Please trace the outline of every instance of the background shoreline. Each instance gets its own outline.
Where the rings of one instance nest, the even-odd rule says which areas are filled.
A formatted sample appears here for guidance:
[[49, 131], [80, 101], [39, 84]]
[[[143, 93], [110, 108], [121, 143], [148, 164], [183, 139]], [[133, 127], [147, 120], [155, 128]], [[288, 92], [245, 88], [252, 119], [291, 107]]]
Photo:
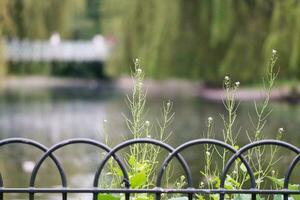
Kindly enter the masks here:
[[[97, 89], [105, 89], [109, 90], [114, 89], [123, 91], [127, 93], [131, 90], [133, 83], [132, 79], [128, 76], [124, 76], [120, 78], [107, 80], [79, 78], [48, 77], [46, 76], [29, 76], [23, 77], [11, 76], [4, 79], [3, 78], [0, 84], [1, 91], [22, 90], [39, 90], [61, 88], [68, 88]], [[192, 81], [176, 79], [156, 80], [149, 79], [145, 81], [144, 86], [149, 94], [153, 95], [162, 94], [162, 93], [166, 96], [196, 96], [209, 101], [221, 101], [225, 98], [226, 94], [224, 90], [220, 88], [214, 88], [208, 87], [199, 81]], [[263, 100], [265, 97], [265, 93], [262, 88], [242, 87], [236, 91], [236, 100], [243, 101]], [[271, 100], [280, 101], [285, 100], [289, 101], [293, 100], [298, 101], [299, 97], [297, 93], [293, 94], [290, 87], [285, 85], [281, 86], [278, 86], [273, 89], [271, 93]]]

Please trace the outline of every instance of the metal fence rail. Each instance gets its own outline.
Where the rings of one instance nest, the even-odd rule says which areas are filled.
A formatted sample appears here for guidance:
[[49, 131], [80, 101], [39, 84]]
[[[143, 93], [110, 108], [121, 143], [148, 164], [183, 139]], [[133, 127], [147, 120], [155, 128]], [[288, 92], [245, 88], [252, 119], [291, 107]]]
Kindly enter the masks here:
[[[66, 140], [54, 145], [49, 148], [33, 140], [22, 138], [9, 138], [0, 141], [0, 148], [7, 145], [14, 144], [26, 144], [41, 151], [42, 155], [36, 163], [30, 177], [30, 181], [27, 188], [6, 188], [0, 172], [0, 200], [4, 200], [4, 194], [11, 193], [23, 193], [28, 195], [28, 200], [34, 200], [37, 193], [60, 193], [63, 200], [67, 200], [70, 193], [88, 193], [93, 194], [93, 199], [96, 200], [99, 193], [124, 193], [126, 200], [130, 200], [130, 195], [136, 193], [150, 193], [154, 195], [157, 200], [161, 199], [162, 194], [175, 193], [186, 194], [189, 200], [193, 199], [196, 194], [219, 194], [220, 200], [225, 200], [225, 194], [250, 194], [252, 200], [255, 200], [257, 194], [278, 194], [282, 195], [284, 200], [288, 200], [289, 195], [297, 194], [300, 195], [300, 190], [289, 190], [288, 187], [290, 182], [290, 178], [296, 166], [300, 159], [300, 149], [293, 145], [282, 141], [274, 140], [263, 140], [251, 143], [244, 146], [237, 150], [233, 147], [221, 141], [212, 139], [198, 139], [189, 141], [175, 148], [167, 144], [157, 140], [146, 138], [130, 140], [121, 143], [113, 148], [110, 148], [104, 144], [94, 140], [83, 138], [78, 138]], [[243, 156], [244, 153], [254, 148], [268, 145], [273, 145], [284, 148], [297, 154], [287, 168], [284, 179], [284, 184], [283, 189], [256, 189], [256, 182], [254, 173], [250, 165]], [[135, 144], [148, 144], [155, 145], [169, 152], [169, 153], [159, 168], [158, 174], [156, 178], [156, 186], [152, 189], [133, 189], [130, 187], [129, 176], [124, 162], [116, 155], [120, 150]], [[232, 152], [232, 155], [226, 164], [224, 169], [220, 177], [220, 189], [205, 189], [193, 188], [193, 179], [191, 170], [184, 158], [180, 153], [184, 150], [196, 145], [208, 145], [206, 144], [214, 145]], [[63, 167], [55, 154], [56, 151], [72, 144], [84, 144], [93, 146], [107, 152], [97, 169], [94, 176], [93, 187], [89, 188], [69, 188], [66, 175]], [[117, 189], [105, 189], [98, 187], [99, 179], [106, 163], [111, 158], [115, 159], [123, 174], [123, 188]], [[172, 159], [177, 159], [182, 167], [187, 181], [187, 188], [183, 189], [167, 189], [162, 187], [162, 178], [166, 168]], [[238, 158], [245, 166], [250, 178], [250, 188], [235, 190], [224, 189], [225, 185], [225, 181], [230, 168]], [[39, 171], [44, 162], [49, 157], [54, 163], [59, 173], [61, 184], [61, 188], [39, 188], [35, 187], [36, 178]]]

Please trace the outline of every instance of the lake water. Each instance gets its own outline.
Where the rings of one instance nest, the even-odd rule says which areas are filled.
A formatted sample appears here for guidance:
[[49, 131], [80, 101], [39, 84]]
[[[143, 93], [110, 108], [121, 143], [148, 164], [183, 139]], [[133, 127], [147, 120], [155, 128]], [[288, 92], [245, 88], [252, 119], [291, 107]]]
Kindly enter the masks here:
[[[12, 137], [23, 137], [35, 140], [49, 147], [56, 143], [66, 139], [82, 137], [95, 139], [103, 143], [105, 137], [103, 133], [103, 120], [107, 120], [109, 137], [111, 146], [118, 144], [126, 138], [130, 138], [130, 134], [127, 129], [122, 114], [129, 115], [125, 102], [124, 91], [113, 87], [98, 87], [94, 88], [86, 87], [59, 87], [40, 90], [30, 89], [2, 90], [0, 94], [0, 139]], [[175, 147], [191, 139], [201, 138], [206, 129], [206, 121], [209, 116], [214, 117], [214, 131], [217, 138], [222, 139], [222, 131], [223, 125], [219, 114], [224, 114], [225, 110], [221, 102], [209, 102], [194, 96], [189, 96], [174, 92], [166, 97], [163, 91], [154, 95], [149, 94], [147, 103], [149, 107], [146, 119], [153, 123], [160, 114], [160, 109], [162, 102], [171, 99], [174, 103], [175, 118], [170, 129], [173, 133], [169, 139], [168, 143]], [[85, 145], [75, 145], [58, 151], [57, 155], [63, 163], [68, 179], [68, 185], [72, 187], [87, 187], [92, 186], [93, 175], [102, 155], [102, 151], [97, 151], [93, 148]], [[1, 148], [0, 157], [0, 170], [6, 187], [28, 187], [30, 173], [26, 172], [26, 166], [35, 162], [41, 155], [39, 151], [33, 150], [24, 145], [10, 145]], [[277, 102], [272, 102], [273, 110], [264, 130], [265, 138], [275, 138], [278, 128], [282, 127], [285, 129], [284, 140], [300, 147], [300, 106]], [[238, 110], [238, 118], [235, 130], [242, 128], [239, 134], [238, 144], [241, 146], [249, 142], [244, 129], [247, 128], [251, 135], [251, 125], [248, 114], [254, 114], [253, 103], [247, 102], [242, 102]], [[42, 187], [51, 186], [55, 187], [60, 185], [57, 171], [50, 161], [46, 161], [38, 175], [37, 186]], [[194, 176], [198, 176], [203, 164], [200, 154], [204, 152], [193, 148], [183, 153], [192, 168]], [[291, 154], [282, 150], [283, 157], [273, 168], [282, 176], [291, 158]], [[36, 195], [43, 199], [60, 199], [61, 195], [53, 194], [51, 195]], [[22, 199], [23, 195], [7, 196], [8, 199]], [[73, 198], [88, 199], [91, 195], [78, 195]], [[294, 175], [293, 181], [299, 181], [299, 176]]]

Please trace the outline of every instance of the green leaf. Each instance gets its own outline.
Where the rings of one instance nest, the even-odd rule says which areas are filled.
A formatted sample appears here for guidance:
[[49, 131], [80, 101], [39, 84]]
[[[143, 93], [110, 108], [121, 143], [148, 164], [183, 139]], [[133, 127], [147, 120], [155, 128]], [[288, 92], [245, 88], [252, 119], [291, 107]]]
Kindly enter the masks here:
[[289, 197], [289, 200], [300, 200], [300, 195], [291, 195], [291, 197]]
[[266, 199], [260, 196], [261, 195], [256, 195], [256, 199], [259, 200], [264, 200]]
[[147, 179], [146, 173], [143, 171], [140, 172], [135, 174], [133, 174], [130, 178], [130, 183], [132, 188], [136, 188], [135, 189], [140, 187], [146, 183]]
[[239, 187], [240, 185], [240, 183], [239, 183], [235, 180], [229, 175], [227, 175], [227, 178], [225, 182], [225, 189], [234, 189]]
[[130, 155], [130, 157], [128, 161], [129, 165], [134, 166], [136, 162], [136, 160], [134, 156], [135, 155]]
[[239, 150], [240, 147], [237, 145], [235, 145], [234, 148], [235, 150]]
[[247, 172], [247, 170], [246, 166], [242, 163], [240, 166], [240, 168], [243, 172]]
[[[268, 178], [277, 185], [283, 188], [284, 184], [284, 178], [281, 178], [281, 179], [269, 176], [266, 177]], [[289, 184], [288, 187], [289, 190], [298, 190], [300, 189], [300, 185], [298, 184]]]
[[214, 179], [215, 183], [215, 186], [217, 189], [220, 188], [220, 184], [221, 182], [219, 177], [215, 177]]
[[101, 200], [119, 200], [122, 199], [118, 196], [110, 194], [98, 194], [98, 198], [96, 199]]
[[205, 198], [201, 195], [196, 195], [197, 199], [198, 200], [205, 200]]
[[220, 199], [220, 195], [218, 194], [213, 194], [209, 196], [214, 200], [219, 200]]

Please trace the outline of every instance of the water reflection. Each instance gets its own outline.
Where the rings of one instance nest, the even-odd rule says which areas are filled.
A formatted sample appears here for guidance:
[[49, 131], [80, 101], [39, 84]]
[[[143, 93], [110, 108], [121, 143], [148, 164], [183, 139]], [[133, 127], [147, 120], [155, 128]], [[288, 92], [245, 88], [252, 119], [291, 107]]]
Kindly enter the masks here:
[[[130, 137], [121, 113], [128, 114], [123, 92], [112, 88], [74, 88], [60, 88], [44, 90], [8, 91], [2, 91], [0, 95], [0, 139], [11, 137], [24, 137], [33, 139], [45, 145], [50, 146], [60, 141], [71, 138], [84, 137], [104, 141], [102, 123], [104, 119], [108, 120], [108, 131], [112, 145], [118, 144], [125, 137]], [[222, 103], [213, 103], [204, 101], [196, 97], [188, 97], [177, 94], [171, 97], [174, 102], [174, 107], [176, 115], [172, 127], [173, 134], [170, 138], [169, 143], [175, 146], [191, 139], [201, 138], [206, 128], [205, 120], [210, 116], [214, 118], [215, 123], [214, 130], [216, 137], [222, 139], [222, 122], [219, 115], [226, 112]], [[74, 145], [56, 153], [62, 162], [68, 176], [69, 186], [80, 187], [86, 187], [91, 186], [94, 173], [102, 154], [94, 149], [85, 145]], [[24, 170], [24, 163], [36, 162], [42, 152], [32, 150], [24, 145], [11, 145], [1, 149], [0, 158], [0, 169], [3, 176], [5, 186], [18, 187], [28, 186], [29, 178], [29, 173]], [[265, 134], [268, 138], [274, 138], [279, 127], [283, 127], [287, 131], [283, 138], [296, 146], [300, 146], [299, 124], [300, 120], [300, 106], [274, 102], [273, 111], [266, 125]], [[37, 186], [59, 186], [60, 182], [57, 171], [51, 161], [46, 160], [47, 164], [43, 166], [38, 176]], [[238, 121], [239, 125], [235, 127], [236, 131], [241, 126], [251, 131], [252, 127], [249, 121], [249, 113], [254, 114], [253, 103], [241, 103], [238, 112]], [[160, 106], [166, 98], [162, 95], [149, 96], [148, 104], [150, 108], [146, 119], [153, 122], [160, 112]], [[201, 160], [201, 148], [184, 153], [191, 165], [195, 176], [199, 175], [200, 168], [204, 166]], [[287, 152], [282, 152], [285, 156], [276, 168], [283, 174], [291, 158]], [[242, 145], [248, 142], [245, 131], [240, 131], [239, 144]], [[39, 195], [48, 199], [60, 199], [59, 193], [54, 195]], [[20, 195], [6, 197], [15, 199], [27, 197]], [[89, 199], [90, 195], [81, 195], [80, 199]], [[197, 156], [200, 162], [194, 161]], [[80, 198], [74, 195], [74, 199]]]

